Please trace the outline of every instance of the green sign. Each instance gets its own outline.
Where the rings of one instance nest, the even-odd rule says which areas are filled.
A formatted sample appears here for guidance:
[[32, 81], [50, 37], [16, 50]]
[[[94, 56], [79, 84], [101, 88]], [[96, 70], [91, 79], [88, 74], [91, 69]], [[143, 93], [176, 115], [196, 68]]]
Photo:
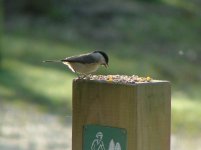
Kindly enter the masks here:
[[126, 144], [127, 142], [127, 133], [125, 129], [98, 125], [86, 125], [85, 127], [84, 125], [83, 138], [83, 150], [126, 150], [127, 148]]

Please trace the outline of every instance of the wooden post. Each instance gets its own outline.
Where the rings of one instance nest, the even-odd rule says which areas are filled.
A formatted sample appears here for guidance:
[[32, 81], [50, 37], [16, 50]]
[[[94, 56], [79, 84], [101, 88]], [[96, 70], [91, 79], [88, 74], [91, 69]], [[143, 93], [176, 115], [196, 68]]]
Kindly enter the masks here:
[[82, 150], [83, 144], [83, 126], [90, 124], [95, 124], [126, 129], [127, 133], [127, 150], [170, 150], [170, 138], [171, 94], [170, 83], [166, 81], [155, 81], [147, 83], [127, 84], [118, 84], [106, 82], [85, 80], [73, 80], [73, 125], [72, 146], [72, 150]]

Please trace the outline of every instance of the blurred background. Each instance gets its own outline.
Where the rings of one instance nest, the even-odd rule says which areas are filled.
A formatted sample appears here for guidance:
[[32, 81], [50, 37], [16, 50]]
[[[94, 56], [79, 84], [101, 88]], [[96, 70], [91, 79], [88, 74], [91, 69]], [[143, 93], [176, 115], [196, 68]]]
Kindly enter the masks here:
[[149, 76], [154, 79], [163, 80], [169, 80], [172, 84], [172, 139], [171, 150], [201, 150], [201, 0], [195, 0], [92, 0], [87, 0], [83, 1], [75, 0], [20, 0], [16, 1], [8, 0], [2, 0], [0, 3], [0, 36], [1, 40], [0, 45], [0, 150], [71, 150], [71, 144], [72, 110], [71, 106], [72, 80], [77, 77], [64, 66], [60, 64], [45, 64], [41, 61], [48, 59], [60, 59], [69, 56], [96, 50], [104, 50], [110, 55], [110, 67], [106, 70], [102, 67], [97, 74], [120, 74], [145, 76]]

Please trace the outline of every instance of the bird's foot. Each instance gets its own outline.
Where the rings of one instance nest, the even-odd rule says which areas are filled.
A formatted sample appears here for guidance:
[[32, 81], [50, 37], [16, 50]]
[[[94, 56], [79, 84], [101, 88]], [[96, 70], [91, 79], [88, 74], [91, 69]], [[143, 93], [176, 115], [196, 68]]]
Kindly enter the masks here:
[[81, 75], [78, 75], [78, 79], [85, 79], [86, 77], [87, 76], [83, 74], [79, 74]]
[[93, 75], [89, 74], [85, 76], [85, 79], [90, 80], [90, 79], [92, 76]]
[[88, 80], [93, 76], [90, 74], [76, 74], [78, 75], [78, 79], [84, 79]]

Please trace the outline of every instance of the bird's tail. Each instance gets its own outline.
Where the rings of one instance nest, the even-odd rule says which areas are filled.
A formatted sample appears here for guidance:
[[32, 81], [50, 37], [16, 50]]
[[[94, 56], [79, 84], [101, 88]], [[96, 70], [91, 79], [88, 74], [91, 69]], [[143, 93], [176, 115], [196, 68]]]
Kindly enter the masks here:
[[42, 62], [53, 62], [58, 63], [63, 61], [60, 60], [46, 60]]

